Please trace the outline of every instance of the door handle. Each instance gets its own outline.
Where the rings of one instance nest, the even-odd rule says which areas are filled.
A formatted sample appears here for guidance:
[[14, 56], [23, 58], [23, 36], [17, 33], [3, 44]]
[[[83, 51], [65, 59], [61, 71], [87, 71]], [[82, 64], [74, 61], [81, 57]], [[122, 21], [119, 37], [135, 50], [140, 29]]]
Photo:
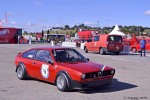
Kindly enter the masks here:
[[32, 62], [32, 64], [36, 64], [36, 62]]

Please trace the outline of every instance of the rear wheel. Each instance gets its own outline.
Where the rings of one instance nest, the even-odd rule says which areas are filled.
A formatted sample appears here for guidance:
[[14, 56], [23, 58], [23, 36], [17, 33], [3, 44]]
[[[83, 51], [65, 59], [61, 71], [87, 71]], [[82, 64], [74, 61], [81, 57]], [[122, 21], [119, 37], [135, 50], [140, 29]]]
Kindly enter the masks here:
[[88, 53], [88, 50], [86, 46], [84, 49], [85, 53]]
[[19, 64], [16, 71], [17, 73], [17, 77], [21, 80], [27, 79], [28, 76], [26, 70], [25, 71], [25, 66], [23, 64]]
[[63, 73], [62, 73], [58, 75], [56, 81], [57, 88], [61, 91], [64, 92], [69, 90], [69, 86], [68, 88], [69, 85], [70, 84], [66, 82], [68, 81], [69, 83], [69, 80], [67, 76]]
[[134, 47], [130, 50], [134, 53], [138, 52], [136, 51], [138, 50]]
[[99, 53], [102, 55], [106, 54], [106, 51], [103, 50], [103, 48], [100, 48]]
[[119, 55], [121, 53], [119, 52], [115, 52], [115, 55]]

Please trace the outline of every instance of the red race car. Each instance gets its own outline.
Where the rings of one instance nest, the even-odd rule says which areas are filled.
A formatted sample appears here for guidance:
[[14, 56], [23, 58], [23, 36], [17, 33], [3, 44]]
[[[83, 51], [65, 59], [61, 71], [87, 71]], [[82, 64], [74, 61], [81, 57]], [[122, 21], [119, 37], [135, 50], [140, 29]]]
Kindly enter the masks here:
[[34, 48], [24, 52], [17, 55], [15, 61], [17, 76], [20, 80], [28, 79], [29, 78], [33, 78], [41, 80], [50, 82], [56, 84], [57, 88], [61, 91], [67, 91], [73, 89], [86, 89], [88, 88], [111, 84], [112, 79], [115, 73], [115, 69], [104, 65], [95, 63], [88, 60], [90, 59], [86, 58], [77, 51], [76, 50], [71, 48], [57, 47], [41, 47], [39, 48]]

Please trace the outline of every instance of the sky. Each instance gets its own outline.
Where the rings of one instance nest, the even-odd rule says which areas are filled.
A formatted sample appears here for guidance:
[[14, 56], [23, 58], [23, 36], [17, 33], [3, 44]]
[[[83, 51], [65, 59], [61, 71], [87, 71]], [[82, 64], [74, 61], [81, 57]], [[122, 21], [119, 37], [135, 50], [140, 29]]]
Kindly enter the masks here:
[[[43, 30], [51, 29], [53, 27], [62, 27], [66, 25], [72, 26], [82, 24], [95, 27], [107, 27], [116, 25], [129, 26], [135, 25], [137, 26], [150, 27], [150, 0], [0, 0], [0, 20], [2, 20], [2, 22], [3, 26], [12, 27], [23, 28], [24, 31], [33, 32], [40, 32]], [[5, 12], [7, 17], [7, 22], [5, 22]]]

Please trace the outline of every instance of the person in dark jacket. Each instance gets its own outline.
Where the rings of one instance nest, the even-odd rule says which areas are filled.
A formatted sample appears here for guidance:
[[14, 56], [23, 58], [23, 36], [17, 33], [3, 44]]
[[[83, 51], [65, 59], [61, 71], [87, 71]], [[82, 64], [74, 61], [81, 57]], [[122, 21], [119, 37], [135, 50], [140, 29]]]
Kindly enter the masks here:
[[140, 42], [141, 52], [140, 50], [141, 56], [142, 58], [142, 53], [144, 50], [144, 56], [146, 56], [145, 45], [146, 47], [146, 41], [144, 36]]

